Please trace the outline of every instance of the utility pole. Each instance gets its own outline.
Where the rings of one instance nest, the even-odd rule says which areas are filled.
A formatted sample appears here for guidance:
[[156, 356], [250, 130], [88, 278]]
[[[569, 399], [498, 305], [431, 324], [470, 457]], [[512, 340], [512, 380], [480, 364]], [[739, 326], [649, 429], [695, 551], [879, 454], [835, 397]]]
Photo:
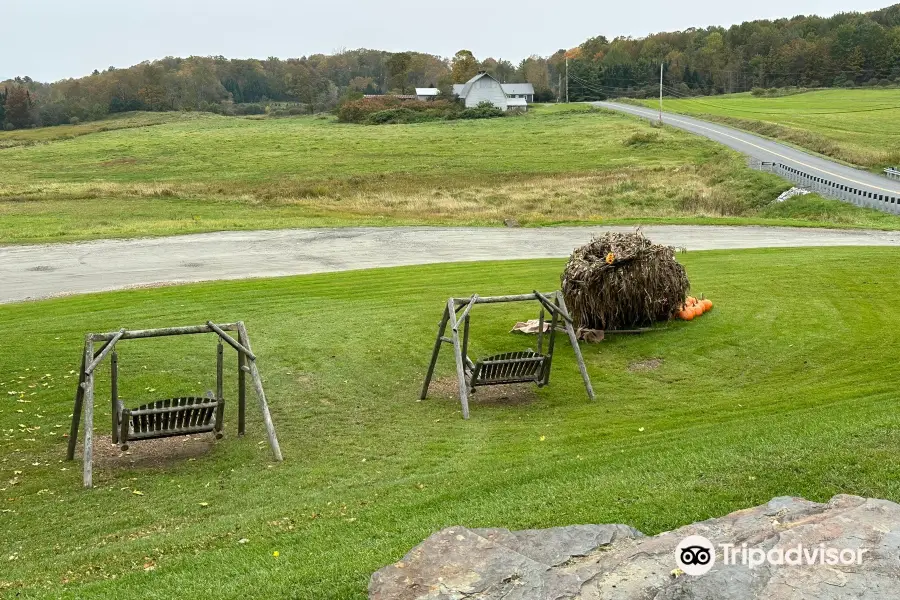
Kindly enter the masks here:
[[661, 63], [660, 68], [660, 76], [659, 99], [659, 124], [662, 125], [662, 115], [663, 93], [663, 63]]
[[569, 103], [569, 79], [568, 66], [569, 60], [567, 55], [566, 58], [566, 103]]
[[562, 80], [562, 74], [558, 74], [558, 86], [557, 103], [560, 103], [562, 91], [562, 84], [561, 86]]

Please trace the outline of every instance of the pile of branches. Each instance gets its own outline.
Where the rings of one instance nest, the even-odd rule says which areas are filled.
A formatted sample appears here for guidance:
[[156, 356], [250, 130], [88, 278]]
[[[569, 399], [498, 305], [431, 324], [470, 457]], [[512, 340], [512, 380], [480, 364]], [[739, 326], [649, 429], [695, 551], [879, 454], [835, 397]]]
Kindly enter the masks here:
[[654, 244], [638, 231], [632, 234], [607, 233], [576, 249], [571, 256], [562, 275], [562, 289], [566, 303], [578, 327], [589, 329], [614, 330], [646, 326], [658, 321], [668, 320], [684, 303], [691, 285], [682, 266], [675, 260], [675, 248]]

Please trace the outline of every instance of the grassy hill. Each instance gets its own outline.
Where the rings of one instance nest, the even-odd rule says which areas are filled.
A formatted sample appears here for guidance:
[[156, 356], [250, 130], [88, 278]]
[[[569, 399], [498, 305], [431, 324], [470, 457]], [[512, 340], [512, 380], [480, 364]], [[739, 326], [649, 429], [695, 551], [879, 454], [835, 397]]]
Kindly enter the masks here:
[[[664, 110], [699, 116], [794, 144], [800, 147], [855, 165], [876, 170], [900, 164], [900, 135], [896, 127], [900, 113], [900, 89], [832, 89], [772, 97], [757, 97], [748, 93], [686, 99], [664, 99]], [[658, 108], [658, 100], [644, 100], [643, 105]]]
[[[835, 248], [704, 252], [681, 254], [696, 293], [704, 292], [717, 303], [713, 311], [692, 323], [676, 322], [639, 336], [610, 336], [601, 344], [582, 347], [598, 400], [588, 402], [568, 344], [558, 346], [550, 387], [518, 391], [508, 403], [479, 390], [470, 421], [461, 420], [451, 359], [442, 355], [432, 398], [416, 401], [443, 304], [450, 295], [511, 293], [557, 287], [562, 260], [443, 265], [127, 291], [0, 306], [0, 330], [29, 334], [0, 353], [0, 559], [0, 597], [129, 598], [216, 597], [362, 599], [370, 572], [394, 560], [437, 529], [455, 524], [524, 528], [586, 523], [629, 523], [650, 534], [791, 494], [822, 502], [841, 492], [900, 500], [900, 471], [896, 457], [900, 419], [896, 406], [900, 344], [885, 333], [899, 320], [900, 249]], [[95, 490], [81, 490], [80, 462], [62, 462], [84, 332], [245, 319], [258, 359], [286, 461], [272, 465], [255, 402], [249, 402], [247, 437], [236, 438], [234, 354], [227, 355], [225, 438], [212, 446], [178, 440], [162, 449], [139, 441], [122, 457], [109, 444], [108, 366], [98, 370]], [[215, 341], [206, 336], [122, 342], [119, 385], [128, 406], [214, 386]], [[535, 305], [477, 306], [472, 313], [473, 355], [532, 347], [535, 340], [507, 333], [515, 321], [536, 316]]]
[[462, 224], [499, 225], [510, 218], [528, 226], [567, 222], [694, 222], [800, 224], [897, 228], [899, 218], [811, 197], [798, 198], [777, 207], [769, 204], [788, 184], [773, 176], [750, 171], [740, 155], [706, 140], [673, 129], [657, 130], [641, 120], [578, 106], [541, 107], [525, 117], [388, 126], [339, 125], [332, 117], [269, 119], [230, 118], [197, 113], [133, 114], [123, 119], [21, 132], [0, 132], [0, 177], [0, 243], [156, 235], [217, 230], [358, 224]]

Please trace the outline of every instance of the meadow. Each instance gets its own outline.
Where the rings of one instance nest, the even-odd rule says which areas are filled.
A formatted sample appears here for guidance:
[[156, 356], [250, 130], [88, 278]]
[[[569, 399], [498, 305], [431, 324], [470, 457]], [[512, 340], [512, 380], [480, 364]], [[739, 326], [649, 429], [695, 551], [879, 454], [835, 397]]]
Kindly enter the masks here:
[[742, 156], [714, 143], [674, 129], [656, 129], [640, 119], [575, 105], [538, 107], [526, 116], [487, 120], [376, 126], [339, 124], [330, 116], [271, 119], [224, 117], [197, 113], [135, 114], [107, 121], [0, 134], [0, 244], [173, 234], [220, 230], [349, 225], [457, 224], [502, 226], [509, 219], [527, 227], [565, 223], [684, 223], [759, 224], [899, 228], [900, 218], [810, 196], [775, 205], [771, 201], [790, 185], [774, 176], [749, 170]]
[[[900, 89], [837, 89], [819, 90], [772, 97], [756, 96], [746, 93], [684, 99], [664, 98], [664, 110], [702, 117], [756, 133], [854, 165], [877, 171], [889, 166], [900, 166], [900, 135], [896, 128], [897, 117], [900, 113]], [[658, 100], [645, 100], [639, 102], [653, 108], [658, 108]]]
[[[12, 598], [364, 598], [369, 573], [395, 560], [436, 529], [455, 524], [523, 528], [585, 523], [627, 523], [651, 534], [791, 494], [822, 502], [838, 492], [900, 500], [900, 416], [896, 409], [900, 344], [885, 334], [900, 318], [895, 290], [900, 286], [900, 248], [816, 248], [679, 253], [696, 292], [714, 299], [715, 309], [694, 322], [671, 322], [639, 336], [611, 335], [599, 345], [582, 345], [598, 400], [587, 401], [571, 351], [564, 343], [556, 353], [550, 387], [513, 389], [507, 401], [479, 390], [470, 421], [463, 421], [454, 393], [452, 360], [442, 355], [433, 396], [421, 403], [417, 398], [445, 298], [557, 288], [563, 260], [442, 265], [126, 291], [0, 306], [0, 330], [19, 334], [0, 354], [0, 596]], [[139, 442], [122, 457], [109, 444], [108, 367], [99, 375], [95, 490], [81, 489], [80, 462], [63, 462], [79, 356], [85, 332], [202, 323], [207, 320], [247, 322], [286, 461], [272, 464], [258, 413], [251, 401], [247, 437], [236, 437], [233, 376], [226, 379], [226, 438], [188, 454], [179, 441], [161, 449]], [[122, 342], [120, 353], [120, 393], [128, 404], [210, 389], [214, 381], [215, 342], [207, 336]], [[473, 310], [473, 356], [531, 346], [535, 340], [507, 332], [516, 320], [534, 317], [536, 307], [497, 304]]]

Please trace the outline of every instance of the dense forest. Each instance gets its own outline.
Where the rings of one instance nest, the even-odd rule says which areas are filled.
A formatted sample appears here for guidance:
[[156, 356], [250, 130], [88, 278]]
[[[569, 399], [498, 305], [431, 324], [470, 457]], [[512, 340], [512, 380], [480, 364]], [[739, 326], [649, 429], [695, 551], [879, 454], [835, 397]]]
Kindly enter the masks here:
[[24, 76], [0, 83], [0, 123], [6, 129], [73, 123], [128, 111], [208, 111], [223, 114], [297, 114], [331, 110], [347, 99], [355, 99], [364, 94], [411, 93], [414, 87], [438, 87], [448, 95], [453, 82], [463, 82], [482, 69], [504, 82], [527, 81], [535, 86], [538, 101], [551, 101], [568, 96], [572, 101], [622, 96], [641, 97], [657, 93], [660, 64], [667, 95], [707, 95], [776, 87], [826, 87], [900, 84], [900, 4], [869, 13], [843, 13], [827, 18], [812, 16], [746, 22], [726, 28], [714, 27], [651, 35], [641, 39], [595, 37], [570, 50], [561, 49], [549, 57], [532, 56], [516, 64], [504, 59], [479, 59], [465, 49], [449, 59], [416, 52], [393, 53], [363, 49], [291, 59], [237, 60], [215, 57], [166, 58], [122, 69], [109, 68], [84, 77], [43, 84]]

